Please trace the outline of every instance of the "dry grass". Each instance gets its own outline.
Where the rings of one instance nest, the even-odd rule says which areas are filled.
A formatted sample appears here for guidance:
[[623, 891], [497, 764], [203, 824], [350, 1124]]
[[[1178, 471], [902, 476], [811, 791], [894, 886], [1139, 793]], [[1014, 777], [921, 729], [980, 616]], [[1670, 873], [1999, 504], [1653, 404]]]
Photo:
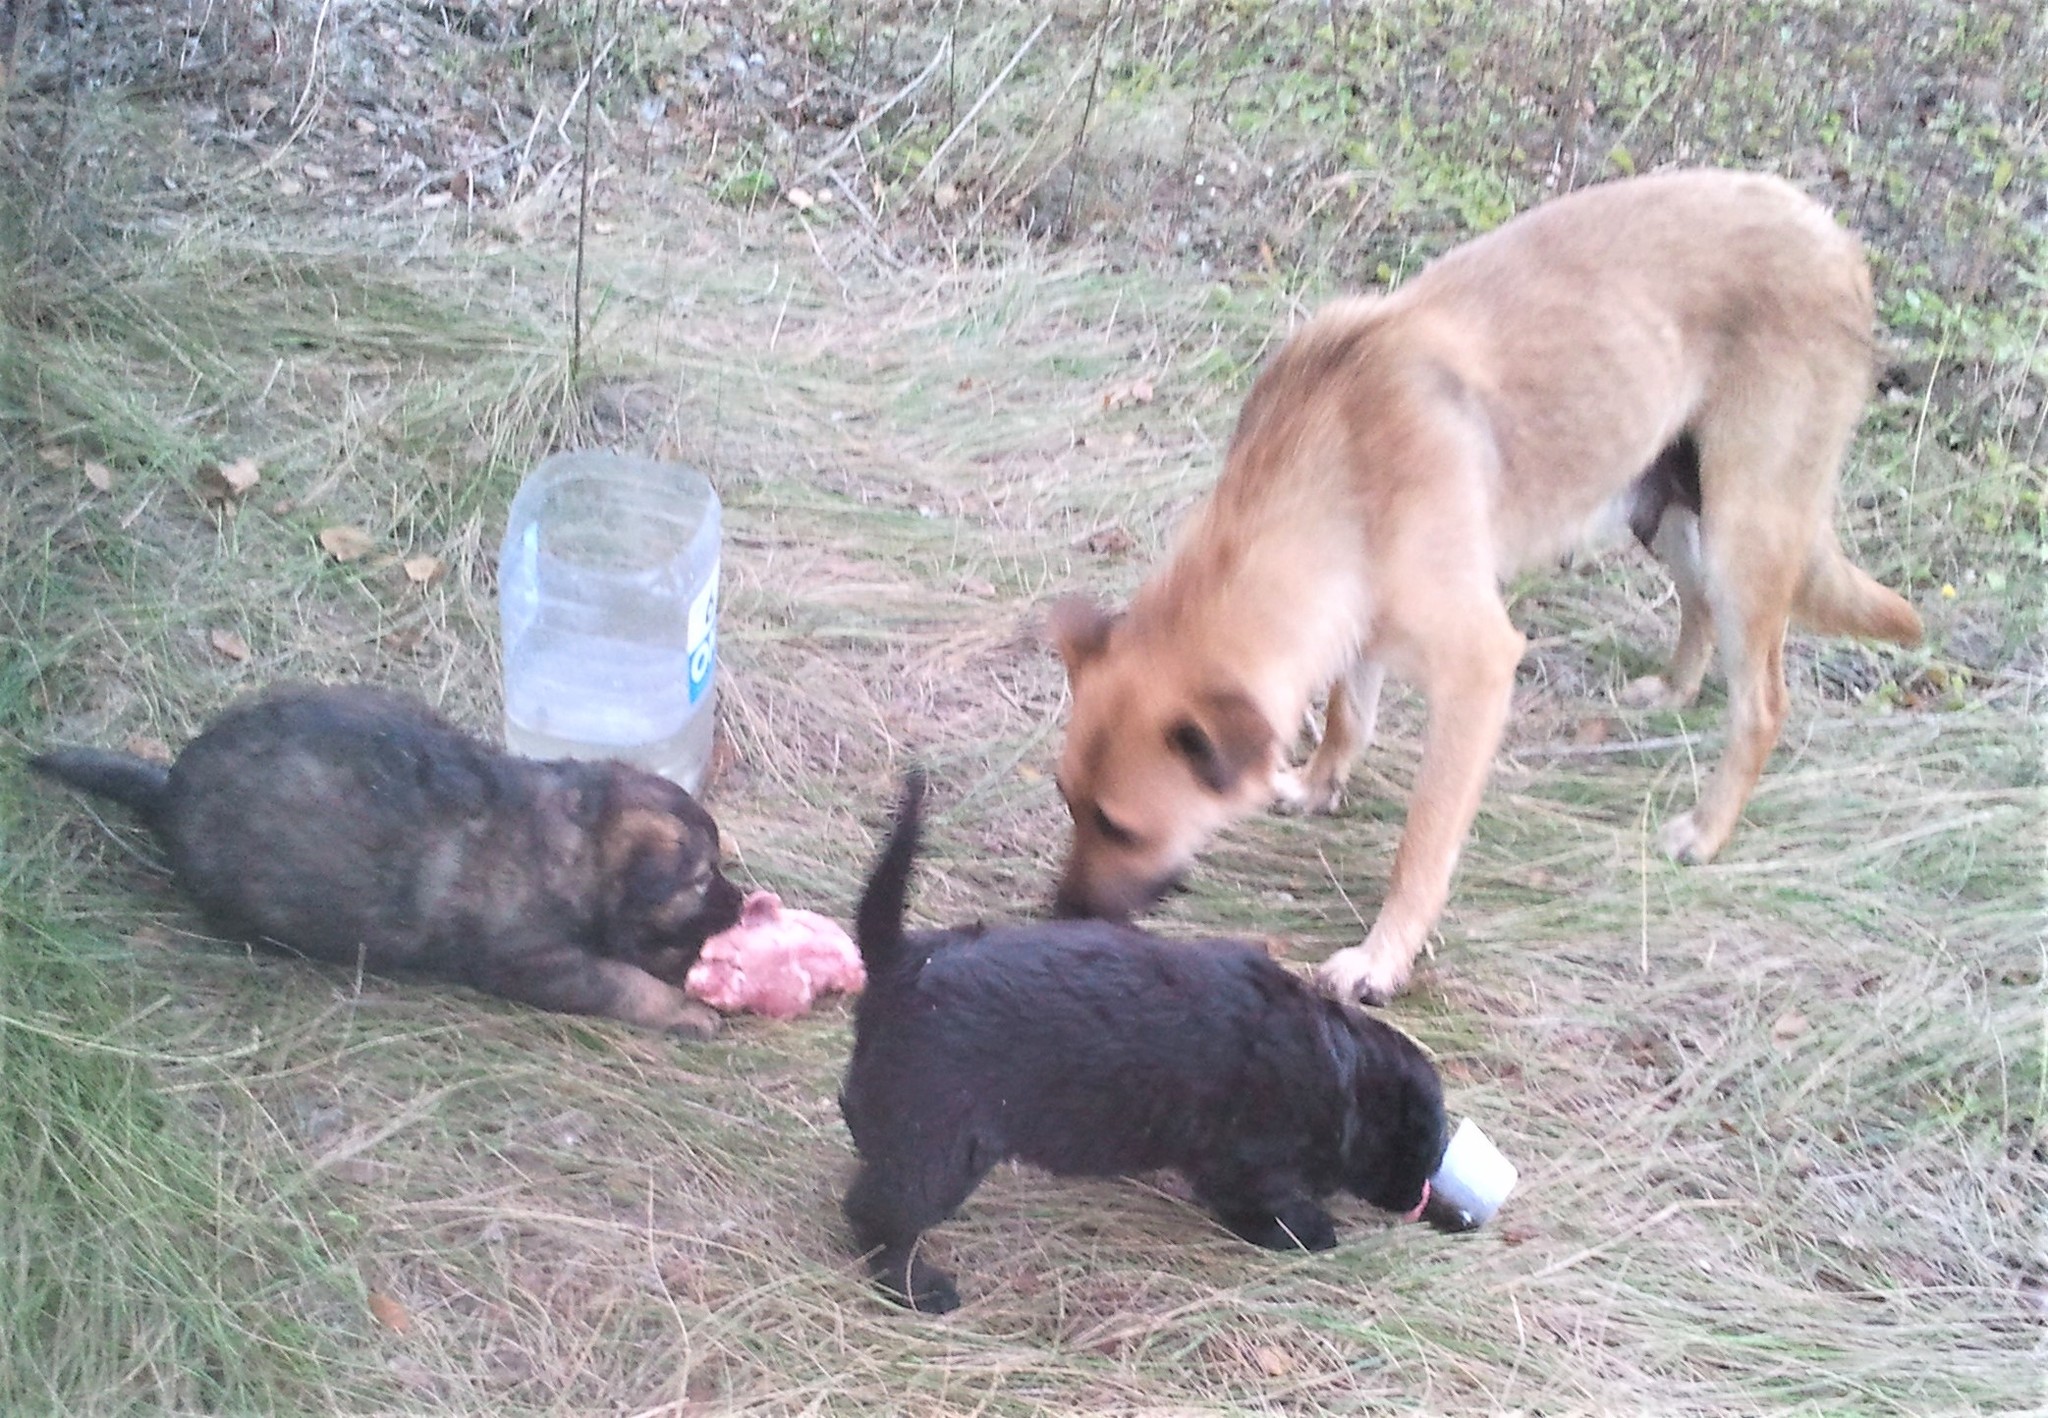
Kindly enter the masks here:
[[[1292, 1260], [1249, 1251], [1205, 1220], [1169, 1178], [1081, 1185], [1004, 1171], [939, 1235], [970, 1302], [943, 1323], [909, 1319], [872, 1298], [843, 1247], [835, 1199], [851, 1158], [832, 1100], [848, 1037], [841, 1010], [692, 1047], [444, 992], [252, 959], [204, 940], [129, 847], [10, 766], [47, 739], [182, 738], [232, 694], [284, 675], [381, 679], [414, 687], [482, 729], [496, 718], [491, 555], [510, 490], [539, 447], [580, 438], [668, 450], [709, 470], [727, 506], [723, 768], [711, 797], [743, 877], [843, 915], [901, 768], [931, 763], [942, 793], [916, 911], [932, 922], [1029, 911], [1046, 893], [1063, 819], [1046, 775], [1062, 716], [1062, 681], [1032, 622], [1054, 591], [1125, 592], [1213, 473], [1250, 365], [1320, 289], [1318, 271], [1136, 269], [1120, 241], [1057, 247], [915, 209], [876, 216], [711, 201], [734, 140], [633, 148], [624, 117], [592, 247], [595, 375], [569, 387], [563, 296], [572, 218], [548, 149], [487, 209], [281, 196], [269, 176], [355, 144], [344, 74], [386, 20], [422, 46], [439, 32], [395, 7], [344, 24], [312, 86], [335, 110], [277, 165], [165, 137], [213, 98], [142, 99], [85, 116], [164, 164], [185, 196], [141, 198], [119, 172], [94, 187], [83, 256], [18, 263], [0, 336], [0, 736], [0, 1328], [0, 1401], [17, 1411], [962, 1412], [1987, 1412], [2038, 1407], [2048, 1093], [2042, 1062], [2039, 568], [2022, 513], [2040, 476], [2015, 429], [2035, 366], [2003, 364], [1872, 415], [1843, 512], [1861, 561], [1909, 588], [1935, 633], [1924, 656], [1798, 643], [1793, 727], [1727, 858], [1704, 870], [1669, 867], [1648, 846], [1716, 746], [1718, 708], [1673, 717], [1617, 710], [1611, 691], [1661, 650], [1674, 618], [1654, 573], [1623, 557], [1517, 587], [1517, 617], [1537, 644], [1433, 964], [1392, 1014], [1437, 1053], [1453, 1096], [1523, 1165], [1524, 1187], [1495, 1228], [1452, 1240], [1345, 1209], [1338, 1253]], [[1381, 892], [1417, 743], [1418, 705], [1401, 699], [1337, 822], [1252, 821], [1223, 842], [1161, 928], [1276, 935], [1303, 961], [1354, 940]], [[1016, 81], [1043, 95], [1085, 80], [1087, 21], [1063, 18]], [[225, 517], [187, 491], [198, 461], [247, 454], [263, 464], [262, 491]], [[961, 113], [1029, 29], [959, 32]], [[1007, 90], [953, 151], [998, 175]], [[1194, 10], [1133, 21], [1154, 53], [1191, 52]], [[336, 567], [313, 536], [338, 521], [373, 534], [372, 557]], [[553, 113], [572, 84], [539, 57], [516, 76]], [[448, 561], [445, 580], [414, 589], [393, 562], [419, 550]], [[110, 491], [40, 456], [46, 447], [106, 461]], [[1106, 408], [1104, 394], [1143, 376], [1156, 397]], [[245, 637], [244, 663], [211, 649], [213, 629]]]

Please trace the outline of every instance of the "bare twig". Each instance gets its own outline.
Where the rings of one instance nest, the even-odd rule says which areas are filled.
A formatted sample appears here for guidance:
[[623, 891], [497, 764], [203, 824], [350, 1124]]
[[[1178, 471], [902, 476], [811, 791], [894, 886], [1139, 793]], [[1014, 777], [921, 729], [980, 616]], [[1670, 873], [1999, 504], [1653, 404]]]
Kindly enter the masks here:
[[[588, 215], [593, 173], [592, 152], [594, 129], [594, 98], [598, 68], [607, 56], [610, 40], [601, 46], [593, 45], [592, 57], [582, 81], [584, 105], [584, 125], [581, 159], [581, 179], [578, 205], [573, 286], [573, 312], [570, 381], [572, 389], [578, 381], [584, 325], [583, 299]], [[593, 27], [602, 19], [605, 12], [601, 9], [593, 15]]]
[[805, 169], [804, 175], [808, 177], [827, 167], [857, 142], [861, 133], [873, 125], [930, 81], [942, 63], [952, 55], [952, 44], [950, 34], [941, 43], [924, 68], [874, 110], [858, 119], [846, 132], [835, 146]]
[[1052, 15], [1046, 15], [1019, 46], [1001, 70], [933, 153], [919, 173], [918, 181], [924, 181], [931, 177], [941, 160], [993, 97], [1052, 21]]
[[1070, 234], [1074, 202], [1087, 135], [1098, 92], [1108, 30], [1112, 16], [1113, 0], [1105, 0], [1097, 26], [1095, 51], [1084, 108], [1069, 155], [1069, 173], [1059, 226], [1059, 235], [1063, 238]]

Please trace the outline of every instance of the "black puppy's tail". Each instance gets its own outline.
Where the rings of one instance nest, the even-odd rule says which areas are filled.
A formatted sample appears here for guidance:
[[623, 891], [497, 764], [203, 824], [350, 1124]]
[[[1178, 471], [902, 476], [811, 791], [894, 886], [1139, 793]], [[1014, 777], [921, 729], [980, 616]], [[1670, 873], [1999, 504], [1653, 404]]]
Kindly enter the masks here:
[[908, 884], [920, 838], [921, 808], [927, 780], [920, 768], [907, 773], [890, 837], [870, 873], [856, 916], [856, 937], [870, 989], [891, 980], [910, 963], [905, 956], [905, 920]]
[[159, 821], [167, 798], [169, 770], [164, 766], [127, 754], [88, 748], [63, 748], [31, 757], [27, 765], [33, 770], [77, 789], [122, 803], [153, 826]]

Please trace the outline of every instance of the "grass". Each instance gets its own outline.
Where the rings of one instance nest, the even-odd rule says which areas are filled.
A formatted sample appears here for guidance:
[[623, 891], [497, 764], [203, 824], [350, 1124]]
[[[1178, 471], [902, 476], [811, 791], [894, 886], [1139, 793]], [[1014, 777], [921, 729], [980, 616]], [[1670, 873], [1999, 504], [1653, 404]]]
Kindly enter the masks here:
[[[317, 6], [221, 10], [184, 85], [42, 84], [37, 52], [11, 65], [0, 230], [0, 612], [0, 1410], [83, 1412], [1995, 1412], [2038, 1407], [2048, 1101], [2041, 1032], [2041, 322], [2042, 40], [2018, 8], [1613, 5], [1563, 24], [1540, 7], [1164, 4], [1061, 13], [997, 85], [1037, 17], [900, 6], [565, 7], [495, 37], [393, 7], [353, 7], [310, 44]], [[868, 1295], [835, 1218], [850, 1155], [832, 1100], [848, 1039], [843, 1010], [690, 1047], [458, 994], [269, 962], [194, 936], [133, 830], [27, 780], [20, 755], [51, 740], [180, 742], [232, 695], [282, 676], [394, 681], [487, 731], [496, 720], [493, 548], [512, 487], [542, 448], [583, 440], [666, 450], [709, 470], [727, 507], [723, 767], [711, 797], [741, 877], [844, 915], [901, 767], [928, 761], [942, 790], [916, 912], [931, 921], [1014, 915], [1044, 898], [1063, 828], [1048, 772], [1063, 716], [1061, 674], [1033, 628], [1052, 593], [1126, 594], [1211, 478], [1250, 372], [1293, 319], [1338, 285], [1396, 273], [1565, 181], [1613, 170], [1690, 156], [1789, 169], [1865, 219], [1897, 354], [1848, 469], [1839, 522], [1858, 559], [1928, 614], [1930, 646], [1914, 655], [1794, 638], [1794, 723], [1725, 859], [1680, 871], [1648, 846], [1718, 746], [1718, 699], [1680, 716], [1617, 710], [1612, 692], [1667, 645], [1675, 614], [1653, 569], [1615, 556], [1512, 589], [1532, 645], [1505, 745], [1431, 963], [1392, 1016], [1436, 1052], [1452, 1095], [1523, 1166], [1523, 1188], [1494, 1228], [1451, 1240], [1345, 1209], [1334, 1256], [1251, 1254], [1201, 1217], [1172, 1178], [1074, 1185], [1005, 1169], [937, 1236], [971, 1303], [944, 1323], [907, 1320]], [[1382, 890], [1418, 745], [1419, 704], [1397, 694], [1340, 819], [1247, 822], [1216, 849], [1161, 929], [1272, 936], [1304, 963], [1356, 939]], [[595, 25], [613, 25], [583, 380], [567, 375], [573, 131], [557, 129]], [[230, 513], [190, 490], [201, 466], [248, 455], [263, 481]], [[91, 75], [156, 76], [143, 22]], [[370, 555], [337, 565], [315, 539], [337, 523], [370, 533]], [[843, 99], [851, 122], [928, 70], [923, 86], [864, 129], [812, 118]], [[488, 200], [427, 202], [463, 161]], [[417, 588], [396, 562], [438, 555], [447, 575]], [[801, 211], [779, 194], [800, 184], [838, 197]], [[1096, 116], [1077, 130], [1100, 39]]]

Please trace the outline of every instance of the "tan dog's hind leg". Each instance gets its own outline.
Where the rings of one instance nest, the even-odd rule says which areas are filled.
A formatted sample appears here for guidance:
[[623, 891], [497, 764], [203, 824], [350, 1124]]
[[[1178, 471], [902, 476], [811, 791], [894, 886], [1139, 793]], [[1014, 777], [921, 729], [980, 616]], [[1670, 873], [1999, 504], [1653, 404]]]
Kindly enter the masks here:
[[1651, 549], [1673, 579], [1680, 605], [1681, 617], [1678, 639], [1669, 664], [1661, 674], [1644, 676], [1630, 682], [1620, 693], [1622, 703], [1636, 707], [1672, 709], [1686, 707], [1698, 694], [1713, 648], [1713, 620], [1701, 556], [1699, 517], [1683, 507], [1669, 508], [1658, 526]]
[[1432, 586], [1426, 576], [1406, 583], [1412, 622], [1384, 624], [1381, 632], [1397, 666], [1414, 666], [1429, 707], [1426, 741], [1386, 899], [1363, 944], [1337, 952], [1317, 971], [1319, 987], [1337, 998], [1382, 1003], [1404, 987], [1415, 959], [1447, 900], [1452, 873], [1477, 808], [1509, 711], [1515, 670], [1527, 642], [1513, 627], [1491, 582], [1462, 588]]
[[1700, 566], [1719, 639], [1729, 696], [1727, 745], [1691, 812], [1669, 821], [1658, 836], [1664, 854], [1688, 864], [1709, 862], [1729, 839], [1778, 739], [1789, 702], [1781, 665], [1784, 635], [1827, 502], [1827, 492], [1860, 406], [1860, 392], [1845, 390], [1834, 406], [1819, 397], [1803, 404], [1783, 396], [1701, 432], [1703, 502]]
[[1322, 736], [1301, 774], [1301, 799], [1290, 806], [1300, 811], [1325, 814], [1335, 812], [1341, 803], [1346, 783], [1361, 754], [1369, 747], [1375, 734], [1379, 701], [1384, 679], [1384, 667], [1376, 661], [1360, 660], [1350, 667], [1331, 685]]

